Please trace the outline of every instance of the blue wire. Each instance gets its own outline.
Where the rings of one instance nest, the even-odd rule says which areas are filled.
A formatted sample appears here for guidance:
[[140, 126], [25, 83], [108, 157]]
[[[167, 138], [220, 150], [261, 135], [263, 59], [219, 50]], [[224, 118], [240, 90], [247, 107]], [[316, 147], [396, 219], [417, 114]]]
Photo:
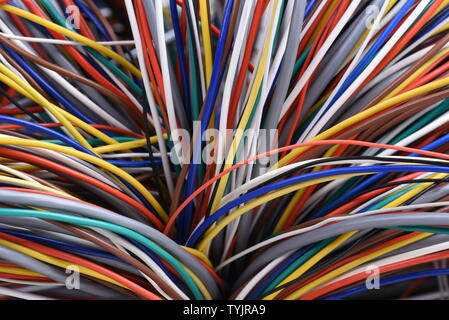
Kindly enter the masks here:
[[[229, 30], [231, 16], [234, 0], [228, 0], [226, 4], [223, 20], [223, 23], [217, 47], [211, 79], [210, 86], [207, 94], [201, 121], [201, 127], [197, 138], [193, 147], [193, 162], [190, 166], [185, 189], [185, 193], [184, 200], [194, 192], [195, 179], [197, 175], [198, 165], [201, 161], [201, 138], [209, 123], [216, 101], [222, 79], [220, 67], [224, 52], [226, 40]], [[189, 204], [183, 211], [181, 220], [183, 223], [178, 225], [177, 232], [177, 240], [183, 242], [187, 238], [190, 224], [185, 222], [191, 221], [193, 208], [192, 204]]]
[[[391, 277], [378, 279], [380, 286], [384, 286], [403, 282], [427, 277], [433, 277], [438, 276], [445, 275], [449, 274], [449, 269], [432, 269], [434, 270], [429, 270], [409, 273]], [[361, 292], [368, 290], [367, 286], [365, 285], [360, 285], [346, 290], [337, 294], [331, 295], [321, 300], [337, 300], [342, 299], [355, 294]]]
[[362, 72], [366, 67], [370, 63], [384, 43], [395, 29], [405, 15], [412, 6], [416, 0], [408, 0], [393, 19], [374, 44], [344, 82], [342, 86], [334, 97], [331, 102], [326, 109], [326, 111], [333, 105]]
[[257, 285], [257, 286], [249, 296], [248, 294], [248, 300], [254, 300], [261, 296], [264, 292], [268, 285], [270, 285], [276, 278], [279, 275], [296, 260], [306, 253], [309, 249], [313, 248], [314, 244], [302, 248], [296, 252], [292, 255], [291, 255], [279, 265], [276, 269], [260, 282]]
[[110, 36], [106, 29], [101, 22], [85, 3], [79, 0], [74, 0], [75, 4], [81, 9], [81, 11], [85, 13], [87, 17], [95, 26], [98, 30], [100, 34], [104, 37], [106, 41], [112, 41], [111, 37]]
[[[428, 151], [433, 150], [449, 142], [449, 134], [446, 134], [428, 145], [422, 148], [421, 149], [421, 150]], [[417, 157], [422, 155], [420, 155], [415, 153], [410, 155], [412, 157]]]
[[178, 277], [167, 268], [158, 256], [147, 247], [143, 245], [139, 242], [127, 237], [123, 237], [130, 242], [145, 253], [145, 254], [149, 256], [151, 260], [153, 260], [164, 272], [176, 285], [180, 285], [181, 281]]
[[86, 148], [82, 146], [75, 141], [55, 131], [35, 123], [20, 119], [7, 116], [0, 115], [0, 122], [9, 123], [21, 126], [44, 134], [55, 138], [63, 142], [67, 145], [72, 147], [80, 151], [87, 153], [96, 157], [99, 157], [93, 153]]
[[92, 58], [89, 54], [84, 54], [83, 52], [79, 52], [87, 61], [93, 68], [105, 78], [108, 82], [113, 83], [115, 82], [112, 79], [105, 71], [96, 61], [96, 60]]
[[162, 161], [158, 159], [154, 160], [138, 161], [133, 161], [113, 160], [109, 160], [108, 162], [118, 167], [140, 168], [145, 167], [149, 167], [153, 165], [162, 165]]
[[0, 232], [35, 242], [52, 247], [60, 249], [67, 251], [71, 253], [85, 254], [86, 255], [104, 258], [121, 262], [127, 263], [119, 258], [107, 252], [99, 250], [88, 248], [81, 246], [73, 244], [68, 243], [61, 241], [40, 236], [22, 233], [4, 229], [0, 229]]
[[91, 124], [95, 123], [93, 121], [82, 113], [70, 102], [56, 90], [51, 86], [31, 67], [26, 63], [24, 59], [15, 52], [3, 44], [1, 45], [8, 53], [34, 80], [48, 93], [53, 97], [75, 116], [87, 123]]
[[190, 122], [192, 121], [192, 112], [190, 92], [190, 88], [187, 69], [186, 64], [184, 48], [183, 39], [179, 22], [179, 18], [177, 8], [176, 0], [170, 0], [170, 10], [172, 18], [173, 30], [174, 30], [176, 47], [177, 56], [180, 68], [183, 89], [182, 92], [183, 92], [184, 108], [186, 111], [187, 120]]
[[313, 8], [317, 0], [312, 0], [308, 1], [306, 6], [305, 13], [305, 19], [307, 19]]
[[[380, 180], [384, 178], [387, 174], [377, 174], [373, 176], [362, 182], [357, 186], [353, 188], [345, 194], [340, 197], [336, 200], [329, 204], [323, 207], [317, 212], [308, 219], [312, 220], [321, 217], [354, 196], [358, 194], [364, 190], [370, 188], [370, 186], [374, 185]], [[420, 149], [427, 151], [433, 150], [449, 142], [449, 134], [446, 135]], [[409, 157], [418, 157], [422, 155], [414, 153], [407, 156]]]
[[193, 233], [188, 240], [186, 246], [190, 247], [194, 247], [204, 232], [222, 217], [235, 207], [268, 193], [274, 191], [296, 184], [313, 179], [317, 179], [325, 177], [349, 174], [367, 173], [381, 172], [385, 173], [400, 172], [421, 172], [425, 171], [430, 172], [436, 172], [449, 173], [449, 167], [418, 165], [400, 165], [398, 166], [392, 165], [390, 166], [375, 166], [339, 168], [309, 173], [283, 180], [263, 187], [248, 193], [230, 202], [223, 206], [210, 216], [202, 223], [198, 227]]
[[374, 185], [380, 180], [384, 178], [388, 174], [384, 173], [380, 173], [370, 177], [356, 186], [340, 197], [331, 203], [322, 208], [308, 219], [312, 220], [321, 217], [347, 200], [358, 194], [364, 190], [369, 188]]
[[416, 41], [420, 39], [432, 30], [446, 19], [449, 17], [449, 8], [446, 8], [430, 25], [424, 28], [423, 28], [422, 32], [421, 32], [417, 35], [413, 41]]

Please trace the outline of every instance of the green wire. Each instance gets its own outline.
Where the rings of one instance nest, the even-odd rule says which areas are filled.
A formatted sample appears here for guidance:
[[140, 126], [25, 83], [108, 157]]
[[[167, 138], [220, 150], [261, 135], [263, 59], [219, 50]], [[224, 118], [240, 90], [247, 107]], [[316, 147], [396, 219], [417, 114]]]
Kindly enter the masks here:
[[449, 111], [449, 99], [445, 99], [442, 103], [432, 110], [426, 114], [417, 121], [405, 131], [396, 138], [391, 141], [390, 144], [396, 144], [401, 141], [415, 132], [419, 130], [435, 119], [448, 111]]
[[[140, 96], [144, 95], [143, 94], [143, 90], [122, 71], [99, 53], [95, 50], [89, 47], [86, 47], [86, 50], [94, 56], [98, 60], [102, 63], [118, 77], [126, 83], [134, 92]], [[78, 32], [67, 24], [67, 22], [60, 14], [52, 4], [46, 0], [41, 0], [42, 3], [50, 14], [55, 20], [59, 24], [64, 27], [74, 32]]]
[[85, 227], [93, 227], [111, 231], [133, 239], [141, 243], [161, 257], [171, 265], [181, 276], [192, 291], [196, 299], [204, 300], [204, 298], [193, 280], [182, 265], [172, 256], [166, 251], [155, 243], [147, 238], [136, 232], [127, 228], [107, 222], [89, 218], [86, 218], [57, 213], [23, 209], [1, 208], [0, 211], [0, 216], [29, 217], [64, 222]]
[[[104, 141], [100, 139], [96, 138], [89, 138], [87, 140], [92, 147], [104, 146]], [[114, 140], [121, 143], [135, 141], [140, 139], [128, 137], [114, 137]], [[46, 140], [42, 140], [42, 141], [50, 143], [59, 145], [66, 146], [67, 145], [63, 142], [59, 140], [53, 139], [50, 139]]]
[[294, 271], [315, 255], [329, 244], [336, 239], [336, 237], [324, 240], [318, 243], [304, 254], [296, 260], [281, 273], [275, 279], [263, 292], [263, 296], [266, 296], [268, 291], [269, 292], [276, 288], [277, 285], [286, 278]]
[[417, 185], [413, 185], [406, 188], [405, 189], [391, 195], [372, 206], [369, 207], [369, 210], [378, 210], [383, 208], [390, 203], [395, 200], [406, 194], [421, 184], [415, 184]]

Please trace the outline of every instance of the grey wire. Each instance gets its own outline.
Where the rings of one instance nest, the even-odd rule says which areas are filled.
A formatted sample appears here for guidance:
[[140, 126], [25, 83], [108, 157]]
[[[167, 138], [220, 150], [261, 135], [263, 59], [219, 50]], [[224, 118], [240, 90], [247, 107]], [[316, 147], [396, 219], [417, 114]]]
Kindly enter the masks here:
[[[329, 52], [325, 57], [318, 70], [316, 78], [314, 79], [306, 97], [302, 114], [303, 115], [310, 109], [332, 80], [343, 63], [367, 29], [367, 22], [372, 14], [369, 10], [363, 10], [363, 14], [359, 16], [336, 42]], [[373, 0], [370, 5], [380, 10], [383, 4], [387, 0]]]
[[195, 273], [204, 283], [214, 297], [218, 298], [222, 297], [215, 281], [208, 271], [204, 268], [198, 260], [182, 248], [175, 242], [157, 230], [140, 222], [118, 214], [100, 207], [92, 206], [77, 202], [45, 195], [25, 194], [20, 192], [5, 190], [0, 190], [0, 202], [17, 205], [33, 206], [49, 210], [55, 210], [60, 213], [66, 213], [72, 215], [80, 215], [114, 223], [130, 229], [139, 233], [158, 244], [176, 257]]
[[[78, 238], [74, 235], [57, 232], [54, 230], [58, 229], [62, 232], [71, 233], [66, 230], [55, 226], [42, 220], [36, 218], [18, 217], [0, 217], [0, 229], [4, 229], [42, 236], [87, 247], [98, 250], [104, 250], [95, 244], [83, 239]], [[125, 263], [101, 257], [84, 254], [78, 254], [98, 263], [109, 265], [115, 268], [120, 269], [138, 276], [142, 275], [136, 269]], [[45, 229], [53, 227], [57, 227], [52, 230]], [[41, 228], [35, 228], [37, 224]], [[23, 229], [23, 227], [28, 227], [27, 229]]]
[[17, 290], [0, 286], [0, 295], [5, 295], [20, 299], [27, 300], [54, 300], [51, 298], [40, 295], [35, 294], [21, 291], [22, 290]]
[[282, 62], [281, 69], [279, 73], [278, 82], [274, 91], [267, 117], [267, 122], [264, 126], [265, 129], [272, 129], [276, 128], [280, 117], [281, 107], [286, 98], [296, 59], [296, 54], [301, 38], [301, 31], [302, 31], [306, 1], [304, 0], [300, 0], [295, 2], [292, 15], [292, 19], [287, 42], [286, 52]]
[[[67, 278], [67, 274], [49, 265], [31, 257], [5, 247], [0, 245], [0, 257], [5, 260], [23, 267], [29, 270], [36, 272], [60, 283], [65, 283]], [[88, 280], [80, 278], [80, 290], [86, 292], [106, 298], [111, 298], [118, 297], [120, 294], [113, 290], [99, 285]]]
[[442, 226], [449, 225], [449, 215], [446, 213], [423, 213], [418, 212], [410, 214], [394, 214], [362, 217], [344, 221], [303, 234], [295, 236], [273, 246], [262, 253], [253, 260], [242, 273], [234, 285], [234, 289], [236, 289], [261, 268], [273, 260], [287, 253], [301, 248], [307, 245], [345, 233], [359, 230], [399, 226]]

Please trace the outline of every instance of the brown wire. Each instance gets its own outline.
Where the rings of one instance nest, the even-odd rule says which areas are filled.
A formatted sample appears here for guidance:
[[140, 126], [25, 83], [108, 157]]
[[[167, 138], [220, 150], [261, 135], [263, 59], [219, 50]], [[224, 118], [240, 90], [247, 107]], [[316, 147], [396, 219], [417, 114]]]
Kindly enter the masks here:
[[[136, 123], [141, 123], [141, 117], [129, 103], [111, 91], [99, 84], [91, 80], [63, 68], [57, 65], [43, 59], [23, 49], [5, 37], [0, 34], [0, 42], [5, 44], [21, 55], [24, 58], [42, 66], [86, 85], [98, 91], [129, 111], [130, 115]], [[29, 81], [36, 89], [40, 88], [39, 92], [49, 99], [48, 96], [31, 77]], [[8, 56], [3, 53], [1, 48], [0, 53], [5, 55], [6, 59]], [[26, 77], [29, 77], [26, 72], [22, 74]], [[16, 62], [10, 58], [11, 60], [11, 64]]]
[[115, 256], [127, 262], [134, 267], [139, 270], [159, 285], [161, 289], [174, 299], [182, 300], [182, 297], [174, 290], [158, 275], [147, 266], [130, 255], [120, 250], [114, 246], [95, 235], [91, 231], [87, 231], [85, 228], [75, 227], [68, 224], [52, 221], [51, 223], [75, 234], [86, 240], [87, 240], [95, 244], [111, 253]]

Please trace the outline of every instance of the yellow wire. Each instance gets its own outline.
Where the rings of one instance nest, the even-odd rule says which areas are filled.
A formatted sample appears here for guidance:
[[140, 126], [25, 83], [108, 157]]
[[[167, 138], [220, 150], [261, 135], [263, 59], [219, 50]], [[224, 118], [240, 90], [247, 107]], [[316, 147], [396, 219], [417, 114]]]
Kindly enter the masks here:
[[81, 145], [90, 150], [92, 150], [92, 148], [85, 138], [81, 135], [69, 121], [60, 113], [58, 109], [41, 95], [32, 87], [12, 72], [2, 64], [0, 62], [0, 81], [36, 102], [47, 109], [75, 138]]
[[128, 61], [118, 54], [109, 48], [94, 41], [75, 32], [69, 30], [52, 22], [42, 18], [34, 14], [16, 7], [6, 4], [2, 4], [0, 8], [10, 13], [15, 14], [21, 17], [43, 26], [47, 28], [60, 33], [74, 40], [89, 46], [108, 57], [118, 62], [124, 67], [133, 73], [136, 77], [142, 78], [142, 75], [138, 68], [137, 68]]
[[[226, 162], [223, 171], [224, 171], [231, 167], [236, 153], [243, 136], [243, 131], [247, 124], [250, 118], [258, 96], [259, 91], [264, 75], [268, 58], [269, 49], [271, 44], [271, 36], [274, 24], [276, 9], [278, 5], [278, 0], [274, 0], [268, 32], [266, 37], [262, 54], [258, 68], [250, 94], [248, 101], [242, 116], [226, 159]], [[215, 194], [212, 206], [212, 211], [215, 211], [218, 207], [220, 202], [229, 177], [229, 173], [219, 180], [216, 194]]]
[[[380, 103], [338, 124], [315, 137], [310, 141], [315, 141], [324, 140], [331, 137], [341, 131], [356, 124], [361, 121], [390, 107], [420, 95], [449, 85], [449, 77], [434, 81], [428, 84], [391, 98]], [[294, 150], [279, 161], [276, 165], [271, 168], [271, 170], [281, 167], [287, 164], [297, 157], [297, 156], [311, 148], [310, 146], [308, 147], [302, 147]], [[223, 192], [229, 177], [229, 173], [220, 178], [217, 190], [216, 196], [215, 196], [212, 208], [214, 212], [219, 206]], [[233, 158], [233, 151], [236, 147], [235, 142], [240, 140], [241, 135], [237, 133], [226, 162], [229, 163]], [[227, 163], [225, 170], [231, 166]]]
[[[206, 231], [204, 236], [197, 246], [199, 251], [206, 252], [208, 245], [219, 232], [224, 229], [227, 225], [240, 216], [246, 213], [246, 212], [274, 199], [278, 198], [290, 193], [309, 186], [330, 181], [337, 179], [341, 179], [348, 178], [365, 175], [365, 174], [348, 174], [346, 175], [334, 176], [319, 178], [304, 182], [294, 185], [286, 187], [260, 197], [249, 202], [244, 205], [236, 210], [225, 217], [218, 223], [210, 228]], [[367, 175], [374, 174], [376, 173], [365, 173]]]
[[134, 187], [146, 198], [161, 217], [166, 223], [168, 220], [168, 215], [151, 193], [136, 179], [126, 172], [115, 166], [101, 159], [83, 152], [76, 150], [72, 148], [41, 141], [16, 138], [0, 137], [0, 144], [20, 145], [23, 146], [35, 147], [47, 149], [73, 156], [89, 162], [109, 171], [121, 178], [125, 180]]
[[416, 79], [425, 71], [435, 62], [441, 57], [449, 52], [449, 48], [447, 48], [433, 57], [414, 73], [406, 80], [398, 86], [383, 99], [386, 100], [396, 95], [403, 90]]
[[[104, 142], [110, 144], [118, 144], [119, 142], [101, 132], [101, 131], [91, 126], [90, 125], [50, 102], [42, 96], [36, 91], [29, 84], [25, 82], [7, 68], [0, 70], [9, 73], [4, 80], [8, 82], [7, 84], [12, 87], [21, 94], [40, 104], [51, 112], [77, 139], [81, 143], [82, 141], [84, 146], [92, 151], [92, 147], [87, 142], [72, 125], [71, 122], [95, 137], [100, 139]], [[39, 95], [37, 99], [31, 92], [37, 93]], [[12, 80], [8, 75], [15, 77]], [[15, 80], [19, 80], [18, 84]]]
[[404, 240], [381, 249], [377, 251], [355, 260], [348, 263], [326, 274], [301, 288], [286, 297], [286, 300], [292, 300], [297, 299], [306, 293], [319, 286], [365, 263], [378, 257], [405, 246], [426, 238], [434, 234], [430, 233], [421, 233], [409, 239]]
[[[358, 232], [350, 232], [352, 233], [347, 233], [340, 236], [334, 241], [321, 250], [317, 253], [305, 263], [299, 267], [287, 277], [280, 283], [276, 287], [281, 286], [300, 277], [301, 276], [330, 253], [337, 248], [346, 241]], [[282, 290], [278, 290], [263, 298], [263, 300], [271, 300], [276, 297], [276, 295]]]
[[[286, 224], [285, 223], [292, 213], [293, 210], [296, 205], [301, 199], [305, 193], [306, 189], [300, 189], [302, 190], [297, 191], [290, 201], [285, 211], [281, 216], [274, 230], [274, 233], [280, 232], [284, 226]], [[323, 157], [324, 158], [331, 157], [336, 150], [340, 147], [339, 145], [335, 145], [327, 151]], [[323, 166], [318, 166], [313, 169], [312, 172], [316, 172], [321, 170]]]
[[0, 272], [2, 273], [6, 273], [10, 274], [27, 276], [42, 277], [46, 278], [46, 276], [40, 274], [26, 269], [20, 268], [10, 267], [0, 266]]
[[[385, 208], [393, 208], [401, 205], [427, 188], [434, 183], [421, 183], [411, 190], [405, 194], [382, 207]], [[442, 179], [448, 176], [447, 174], [434, 174], [430, 178]], [[299, 277], [302, 274], [292, 274], [289, 278], [289, 280], [283, 283], [288, 282]], [[335, 243], [338, 239], [332, 243], [322, 250], [326, 250], [326, 252], [331, 252], [327, 250], [335, 247]], [[413, 239], [421, 239], [429, 236], [432, 234], [421, 234]], [[352, 233], [347, 233], [342, 236], [350, 237], [357, 232], [350, 232]], [[275, 295], [270, 295], [269, 298], [274, 298]], [[290, 297], [294, 297], [293, 293]], [[404, 245], [409, 243], [404, 243]]]
[[[420, 95], [426, 93], [442, 88], [449, 85], [449, 77], [434, 81], [428, 84], [401, 94], [384, 101], [338, 124], [315, 137], [310, 141], [318, 141], [328, 139], [339, 132], [360, 122], [371, 116], [383, 111], [395, 105]], [[286, 165], [304, 152], [312, 147], [308, 146], [306, 147], [302, 147], [294, 150], [278, 162], [271, 170]]]
[[[130, 149], [134, 149], [146, 146], [148, 140], [144, 139], [140, 139], [138, 140], [121, 143], [117, 143], [113, 145], [102, 146], [94, 148], [94, 150], [97, 154], [101, 154]], [[154, 136], [150, 138], [150, 143], [153, 144], [157, 142], [158, 140], [157, 136]], [[165, 133], [164, 138], [168, 137]]]
[[[424, 72], [428, 67], [442, 56], [448, 52], [449, 52], [449, 48], [439, 53], [435, 56], [412, 75], [400, 85], [392, 92], [382, 101], [377, 105], [372, 108], [366, 111], [369, 111], [374, 108], [381, 108], [379, 109], [384, 110], [393, 104], [390, 102], [394, 100], [394, 96], [404, 89]], [[289, 204], [286, 210], [281, 217], [280, 222], [284, 223], [288, 217], [285, 215], [290, 215], [292, 209], [293, 209], [296, 202], [299, 201], [304, 191], [300, 190], [301, 194], [295, 194]], [[283, 166], [285, 163], [290, 161], [294, 158], [300, 153], [299, 148], [288, 155], [280, 161], [278, 165]], [[327, 139], [325, 138], [320, 138], [327, 135], [326, 134], [329, 130], [331, 131], [337, 127], [344, 124], [346, 121], [343, 121], [343, 122], [332, 128], [311, 140], [314, 141]], [[348, 127], [358, 122], [354, 119], [358, 117], [364, 119], [370, 116], [363, 116], [359, 117], [361, 114], [355, 116], [347, 120], [347, 121], [351, 122], [352, 121], [351, 125], [344, 126]], [[422, 87], [412, 90], [407, 92], [414, 96], [419, 95], [420, 89], [424, 88]], [[405, 99], [400, 99], [401, 101], [408, 100], [406, 96], [400, 95], [399, 97], [405, 97]], [[309, 147], [305, 147], [303, 150], [309, 149]], [[434, 84], [433, 82], [428, 85]], [[377, 113], [375, 112], [369, 115]], [[332, 134], [326, 136], [328, 136], [334, 135]], [[415, 91], [415, 93], [411, 92]], [[295, 201], [295, 203], [291, 202]]]
[[[369, 29], [366, 30], [361, 38], [359, 39], [349, 55], [348, 58], [349, 60], [349, 57], [353, 57], [356, 51], [366, 39], [373, 26], [371, 25]], [[385, 17], [393, 6], [395, 5], [398, 0], [390, 0], [388, 4], [383, 17]], [[344, 64], [346, 64], [349, 62], [347, 61], [346, 60]], [[374, 20], [371, 22], [374, 23]]]
[[182, 246], [181, 246], [182, 248], [190, 253], [210, 267], [213, 268], [213, 265], [207, 256], [202, 252], [193, 248]]
[[186, 271], [198, 287], [198, 288], [205, 298], [207, 300], [213, 300], [213, 298], [212, 296], [206, 287], [203, 283], [198, 277], [197, 275], [190, 270], [183, 264], [182, 264]]
[[333, 0], [332, 4], [330, 5], [324, 15], [315, 29], [307, 44], [307, 47], [311, 45], [317, 36], [318, 32], [322, 29], [325, 23], [328, 23], [330, 14], [340, 0]]
[[[367, 175], [371, 175], [376, 173], [368, 173], [364, 174], [356, 173], [348, 174], [335, 176], [325, 177], [314, 179], [283, 188], [252, 200], [228, 215], [215, 225], [210, 227], [205, 233], [202, 240], [196, 245], [199, 251], [206, 252], [209, 244], [213, 239], [217, 235], [230, 223], [237, 218], [250, 210], [275, 199], [304, 188], [314, 185], [338, 179], [343, 179]], [[400, 165], [406, 165], [405, 163]]]
[[70, 266], [76, 265], [79, 269], [80, 273], [85, 274], [116, 285], [124, 288], [128, 288], [127, 287], [116, 281], [98, 272], [82, 266], [57, 258], [41, 253], [37, 251], [15, 243], [2, 239], [0, 239], [0, 245], [7, 247], [11, 249], [29, 256], [41, 261], [66, 269]]
[[281, 231], [285, 224], [287, 220], [290, 216], [295, 206], [299, 201], [304, 194], [306, 190], [307, 189], [301, 189], [296, 192], [289, 203], [284, 212], [281, 216], [275, 228], [273, 233], [277, 233]]
[[[401, 196], [384, 206], [383, 208], [392, 208], [400, 206], [408, 200], [419, 194], [426, 189], [434, 184], [435, 183], [422, 183], [420, 184], [419, 184], [414, 188], [410, 190], [405, 194]], [[430, 178], [435, 179], [443, 179], [447, 177], [449, 175], [445, 174], [437, 174], [430, 176]]]
[[44, 191], [50, 193], [60, 195], [62, 196], [74, 198], [74, 197], [66, 193], [40, 184], [35, 182], [32, 182], [20, 179], [0, 175], [0, 181], [14, 184], [18, 184], [28, 188], [32, 188], [38, 190]]
[[209, 87], [212, 74], [213, 64], [211, 39], [209, 23], [209, 17], [207, 0], [199, 0], [199, 7], [201, 23], [201, 29], [204, 47], [205, 65], [205, 69], [207, 89]]

